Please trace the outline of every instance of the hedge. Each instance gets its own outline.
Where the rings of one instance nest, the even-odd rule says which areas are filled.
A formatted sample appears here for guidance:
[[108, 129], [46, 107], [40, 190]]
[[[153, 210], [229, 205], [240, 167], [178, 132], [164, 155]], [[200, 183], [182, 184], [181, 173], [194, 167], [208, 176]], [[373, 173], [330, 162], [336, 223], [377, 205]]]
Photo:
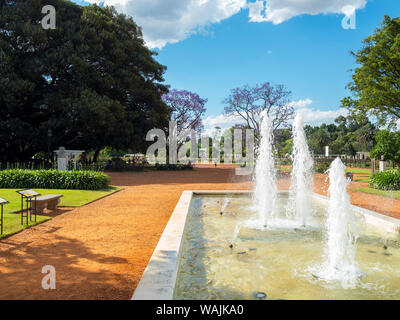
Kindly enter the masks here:
[[193, 170], [193, 166], [190, 164], [155, 164], [154, 169], [154, 170], [161, 171], [171, 171], [188, 170]]
[[381, 190], [400, 190], [400, 171], [398, 170], [391, 170], [389, 171], [388, 171], [376, 173], [371, 177], [370, 182], [369, 181], [371, 187]]
[[104, 173], [92, 171], [70, 171], [48, 170], [33, 170], [12, 169], [8, 170], [0, 171], [0, 188], [32, 188], [55, 189], [68, 189], [91, 190], [97, 190], [107, 188], [110, 182], [110, 178]]
[[316, 162], [314, 165], [314, 171], [318, 173], [326, 173], [326, 172], [329, 168], [330, 167], [330, 163], [326, 162]]

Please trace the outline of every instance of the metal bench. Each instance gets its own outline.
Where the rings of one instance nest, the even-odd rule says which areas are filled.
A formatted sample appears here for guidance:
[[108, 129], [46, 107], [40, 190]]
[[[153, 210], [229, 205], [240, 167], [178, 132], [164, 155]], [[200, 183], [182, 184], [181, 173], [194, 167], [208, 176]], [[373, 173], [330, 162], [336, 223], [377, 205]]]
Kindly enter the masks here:
[[57, 194], [55, 195], [51, 194], [49, 195], [45, 195], [36, 197], [35, 199], [30, 199], [26, 201], [30, 201], [34, 202], [34, 208], [35, 214], [43, 214], [45, 209], [54, 210], [56, 210], [61, 198], [63, 197], [63, 195]]

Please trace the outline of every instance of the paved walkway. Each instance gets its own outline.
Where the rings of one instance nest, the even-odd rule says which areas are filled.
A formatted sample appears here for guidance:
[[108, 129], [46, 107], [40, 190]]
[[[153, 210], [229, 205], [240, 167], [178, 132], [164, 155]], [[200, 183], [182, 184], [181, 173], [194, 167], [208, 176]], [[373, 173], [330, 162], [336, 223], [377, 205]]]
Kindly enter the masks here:
[[[0, 242], [0, 299], [130, 299], [134, 289], [138, 283], [165, 226], [183, 190], [198, 190], [251, 189], [249, 177], [235, 176], [232, 167], [220, 167], [216, 168], [197, 168], [193, 171], [110, 173], [113, 185], [124, 186], [125, 190], [78, 209], [63, 208], [61, 213], [50, 221], [23, 231]], [[387, 209], [394, 215], [400, 216], [400, 201], [352, 192], [352, 199], [362, 204], [371, 203], [367, 206], [372, 209]], [[41, 284], [43, 275], [41, 271], [44, 265], [53, 265], [56, 269], [56, 290], [43, 290]], [[322, 192], [323, 177], [316, 176], [317, 189]], [[280, 188], [287, 188], [289, 183], [288, 179], [284, 179], [280, 181]]]

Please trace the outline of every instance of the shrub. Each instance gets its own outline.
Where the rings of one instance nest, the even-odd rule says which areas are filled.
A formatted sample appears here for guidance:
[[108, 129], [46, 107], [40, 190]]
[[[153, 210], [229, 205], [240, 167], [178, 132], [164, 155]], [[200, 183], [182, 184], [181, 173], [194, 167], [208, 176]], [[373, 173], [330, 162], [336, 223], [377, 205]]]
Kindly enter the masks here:
[[318, 162], [316, 163], [315, 163], [314, 167], [314, 171], [320, 173], [324, 173], [329, 169], [330, 165], [328, 162]]
[[69, 189], [92, 190], [104, 189], [109, 186], [110, 178], [104, 173], [92, 171], [70, 171], [48, 170], [32, 170], [12, 169], [8, 170], [0, 171], [0, 188], [34, 188], [57, 189]]
[[159, 171], [172, 170], [172, 171], [177, 170], [192, 170], [193, 168], [194, 167], [190, 164], [155, 164], [154, 167], [154, 169]]
[[111, 159], [104, 168], [104, 170], [109, 171], [117, 172], [138, 171], [144, 171], [144, 165], [142, 164], [132, 163], [128, 163], [123, 160], [124, 159], [118, 158], [113, 158], [111, 162]]
[[400, 190], [400, 171], [398, 170], [391, 170], [389, 171], [376, 173], [371, 177], [370, 182], [370, 186], [377, 189], [384, 190]]

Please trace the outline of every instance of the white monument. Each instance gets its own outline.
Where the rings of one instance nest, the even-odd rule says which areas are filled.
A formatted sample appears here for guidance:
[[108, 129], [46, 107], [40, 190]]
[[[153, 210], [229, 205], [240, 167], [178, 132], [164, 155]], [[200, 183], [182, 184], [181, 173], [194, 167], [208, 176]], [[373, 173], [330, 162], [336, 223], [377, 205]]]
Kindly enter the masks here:
[[325, 146], [325, 156], [328, 157], [329, 157], [329, 152], [330, 154], [329, 147], [330, 146]]
[[379, 162], [379, 171], [382, 172], [386, 171], [386, 167], [387, 163], [384, 159], [384, 156], [382, 156], [380, 161]]
[[74, 166], [74, 170], [76, 170], [76, 167], [77, 159], [81, 154], [85, 152], [84, 150], [67, 150], [63, 147], [60, 147], [59, 150], [57, 150], [53, 151], [57, 154], [57, 169], [61, 171], [67, 171], [68, 169], [68, 164], [69, 160], [73, 160]]
[[58, 151], [54, 151], [57, 153], [57, 169], [61, 171], [66, 171], [67, 169], [67, 164], [68, 162], [64, 147], [60, 147]]

